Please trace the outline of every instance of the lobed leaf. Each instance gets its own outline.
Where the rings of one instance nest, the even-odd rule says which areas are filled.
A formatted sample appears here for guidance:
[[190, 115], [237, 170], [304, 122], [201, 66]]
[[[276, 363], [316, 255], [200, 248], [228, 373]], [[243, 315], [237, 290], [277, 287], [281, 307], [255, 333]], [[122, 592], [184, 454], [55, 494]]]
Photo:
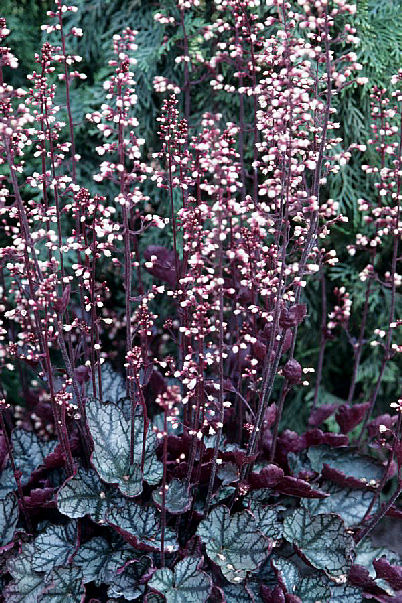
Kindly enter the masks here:
[[112, 488], [102, 483], [94, 470], [79, 468], [76, 474], [67, 480], [59, 491], [57, 497], [57, 507], [61, 513], [75, 519], [83, 517], [88, 514], [96, 522], [103, 522], [106, 514], [112, 506], [119, 504], [124, 498]]
[[375, 485], [382, 478], [383, 468], [375, 462], [369, 457], [358, 454], [349, 448], [343, 447], [334, 449], [324, 445], [322, 446], [315, 446], [309, 449], [308, 456], [313, 470], [320, 473], [324, 470], [325, 475], [333, 481], [344, 487], [347, 486], [355, 488], [365, 488], [367, 484], [371, 482]]
[[22, 549], [19, 555], [13, 557], [8, 561], [7, 568], [13, 579], [12, 583], [8, 584], [4, 593], [5, 600], [11, 603], [36, 603], [46, 584], [46, 577], [44, 573], [37, 573], [32, 568], [34, 555], [35, 555], [33, 543], [23, 545]]
[[[318, 514], [335, 513], [341, 516], [347, 526], [356, 526], [364, 517], [374, 496], [373, 492], [369, 491], [346, 489], [336, 485], [331, 484], [326, 488], [326, 492], [331, 495], [329, 497], [321, 500], [310, 499], [302, 501], [303, 506], [308, 510], [311, 515]], [[378, 505], [378, 503], [373, 510], [374, 513]]]
[[75, 522], [71, 522], [66, 525], [51, 525], [42, 533], [37, 536], [33, 544], [34, 549], [34, 554], [32, 560], [32, 569], [36, 571], [47, 572], [58, 566], [66, 565], [70, 557], [74, 553], [76, 546], [76, 536], [77, 530]]
[[[107, 522], [114, 527], [126, 539], [132, 544], [142, 550], [153, 551], [161, 551], [161, 528], [159, 519], [154, 508], [149, 506], [143, 507], [131, 502], [126, 507], [120, 508], [114, 506], [107, 515]], [[165, 534], [165, 550], [170, 551], [174, 551], [178, 549], [175, 533], [167, 527]]]
[[142, 556], [142, 557], [131, 562], [120, 572], [113, 577], [109, 583], [108, 594], [109, 596], [116, 597], [124, 596], [125, 599], [129, 601], [135, 600], [143, 594], [146, 586], [140, 582], [142, 577], [148, 572], [152, 564], [152, 560], [147, 556]]
[[[189, 493], [189, 489], [185, 482], [178, 479], [174, 479], [166, 486], [165, 503], [165, 507], [167, 511], [173, 514], [179, 514], [189, 510], [192, 502], [192, 497]], [[155, 490], [152, 495], [155, 503], [161, 509], [163, 504], [162, 490]]]
[[167, 603], [202, 603], [206, 602], [211, 591], [212, 587], [212, 582], [210, 577], [204, 572], [199, 569], [202, 559], [193, 557], [187, 557], [175, 565], [172, 571], [169, 567], [156, 570], [148, 584], [149, 587], [159, 592], [165, 596]]
[[74, 557], [74, 563], [81, 568], [83, 575], [83, 579], [84, 583], [93, 582], [98, 585], [102, 583], [109, 584], [117, 574], [118, 570], [122, 568], [133, 556], [133, 551], [123, 544], [113, 545], [101, 537], [95, 537], [90, 540], [81, 546]]
[[130, 464], [130, 436], [131, 430], [130, 421], [126, 419], [121, 409], [113, 404], [100, 404], [92, 398], [87, 404], [87, 419], [94, 445], [94, 451], [91, 460], [101, 479], [110, 484], [117, 484], [121, 492], [127, 496], [134, 497], [142, 493], [143, 485], [143, 479], [151, 485], [157, 484], [162, 477], [163, 469], [162, 463], [156, 457], [156, 449], [158, 445], [156, 436], [152, 431], [148, 431], [145, 447], [144, 472], [141, 468], [141, 462], [143, 451], [143, 419], [140, 415], [134, 418], [134, 462]]
[[290, 543], [294, 544], [301, 553], [313, 566], [326, 572], [328, 576], [336, 577], [345, 576], [351, 564], [354, 544], [352, 536], [347, 533], [343, 521], [335, 514], [318, 515], [311, 517], [306, 509], [297, 509], [293, 514], [285, 519], [284, 524], [283, 536]]
[[83, 578], [81, 570], [73, 565], [69, 565], [65, 567], [59, 567], [53, 570], [51, 576], [51, 585], [42, 596], [40, 600], [43, 603], [83, 603], [85, 598], [85, 593], [83, 583]]
[[231, 517], [228, 508], [222, 505], [213, 509], [205, 520], [201, 522], [198, 528], [197, 533], [205, 545], [208, 557], [221, 568], [222, 573], [229, 582], [237, 583], [245, 580], [248, 573], [256, 570], [269, 554], [271, 547], [270, 541], [259, 529], [256, 521], [250, 512], [244, 511]]

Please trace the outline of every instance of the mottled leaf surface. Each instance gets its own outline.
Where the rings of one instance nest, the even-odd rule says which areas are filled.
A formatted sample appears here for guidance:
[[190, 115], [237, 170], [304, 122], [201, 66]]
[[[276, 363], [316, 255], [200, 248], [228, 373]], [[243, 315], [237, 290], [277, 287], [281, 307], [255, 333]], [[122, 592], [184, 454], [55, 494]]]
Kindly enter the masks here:
[[59, 567], [54, 570], [51, 575], [51, 584], [42, 597], [40, 601], [44, 603], [83, 603], [85, 596], [85, 592], [82, 579], [82, 574], [81, 570], [73, 565], [69, 565], [65, 567]]
[[[122, 375], [113, 370], [109, 363], [104, 363], [101, 368], [102, 392], [102, 399], [107, 402], [111, 402], [116, 404], [122, 399], [126, 397], [126, 390], [125, 381]], [[93, 396], [92, 382], [90, 380], [88, 387], [88, 396]]]
[[76, 475], [68, 479], [58, 493], [57, 498], [57, 507], [61, 513], [75, 519], [83, 517], [88, 514], [96, 522], [103, 522], [108, 510], [113, 506], [119, 503], [124, 498], [114, 489], [107, 485], [103, 484], [94, 470], [87, 470], [80, 468]]
[[362, 593], [360, 589], [356, 587], [347, 585], [338, 585], [340, 586], [331, 585], [331, 603], [361, 603], [363, 600]]
[[65, 565], [75, 550], [76, 544], [76, 524], [72, 522], [66, 525], [51, 525], [42, 533], [37, 536], [34, 542], [34, 553], [32, 561], [32, 568], [36, 571], [47, 571], [51, 570], [57, 566]]
[[[374, 492], [344, 488], [334, 485], [330, 485], [325, 489], [330, 495], [329, 497], [321, 500], [313, 499], [303, 500], [302, 503], [311, 515], [317, 514], [336, 513], [340, 515], [347, 526], [356, 526], [363, 518], [374, 496]], [[374, 512], [379, 505], [375, 505], [373, 512]]]
[[15, 429], [12, 433], [11, 438], [16, 469], [22, 473], [21, 482], [24, 486], [28, 481], [33, 471], [43, 464], [46, 457], [56, 448], [57, 441], [46, 441], [40, 440], [34, 432], [27, 431], [23, 429]]
[[7, 545], [13, 538], [19, 516], [19, 510], [17, 498], [13, 493], [9, 493], [5, 498], [0, 500], [0, 547]]
[[74, 557], [74, 563], [81, 568], [83, 574], [84, 584], [93, 581], [98, 585], [101, 583], [109, 584], [116, 575], [118, 571], [133, 557], [134, 551], [125, 544], [113, 545], [101, 537], [95, 537], [83, 544], [79, 549]]
[[147, 573], [152, 564], [152, 560], [147, 556], [143, 556], [139, 559], [134, 561], [126, 566], [123, 571], [120, 572], [111, 579], [108, 591], [108, 595], [114, 597], [124, 597], [126, 600], [131, 601], [135, 600], [143, 594], [145, 590], [145, 585], [140, 582], [143, 575]]
[[[136, 546], [140, 547], [144, 550], [151, 550], [160, 551], [161, 547], [161, 527], [158, 515], [153, 507], [142, 507], [128, 500], [127, 506], [123, 508], [114, 507], [107, 515], [107, 519], [108, 523], [116, 527], [118, 531]], [[177, 550], [178, 546], [175, 533], [167, 527], [165, 534], [165, 550], [170, 551]]]
[[167, 603], [203, 603], [207, 600], [212, 587], [212, 582], [210, 577], [204, 572], [198, 569], [202, 561], [200, 558], [188, 557], [178, 563], [173, 570], [166, 568], [156, 570], [148, 584], [151, 588], [156, 590], [165, 596]]
[[228, 507], [222, 505], [213, 509], [208, 516], [199, 525], [197, 532], [205, 546], [208, 557], [214, 562], [219, 565], [224, 575], [230, 582], [237, 583], [243, 581], [249, 572], [255, 571], [266, 558], [270, 551], [270, 540], [258, 530], [258, 525], [252, 514], [246, 510], [231, 517]]
[[341, 576], [346, 574], [351, 562], [351, 557], [354, 545], [352, 536], [347, 533], [343, 522], [336, 514], [331, 514], [311, 516], [305, 509], [299, 509], [284, 520], [284, 538], [290, 543], [295, 545], [314, 567], [323, 570], [330, 576]]
[[34, 554], [34, 545], [31, 543], [23, 545], [22, 549], [19, 555], [11, 558], [8, 562], [7, 567], [13, 579], [13, 581], [8, 585], [4, 594], [5, 598], [8, 603], [37, 603], [39, 597], [46, 585], [45, 574], [35, 572], [32, 567]]
[[163, 469], [162, 463], [156, 457], [156, 449], [158, 445], [156, 434], [148, 430], [145, 449], [144, 470], [143, 475], [141, 469], [141, 462], [143, 450], [143, 419], [139, 416], [135, 416], [134, 443], [134, 463], [130, 464], [130, 437], [131, 429], [130, 422], [115, 404], [101, 404], [92, 398], [87, 404], [87, 419], [94, 445], [94, 451], [92, 457], [92, 463], [102, 479], [109, 484], [117, 484], [121, 492], [127, 496], [134, 497], [142, 493], [143, 479], [152, 485], [157, 484], [162, 477]]
[[282, 523], [278, 519], [278, 509], [272, 506], [263, 505], [256, 500], [251, 499], [249, 505], [249, 509], [255, 518], [258, 530], [270, 538], [275, 540], [282, 537], [283, 527]]
[[238, 585], [230, 584], [232, 585], [224, 586], [223, 589], [226, 603], [255, 603], [249, 592], [243, 585]]
[[298, 569], [296, 565], [290, 561], [284, 558], [279, 557], [275, 557], [271, 562], [276, 572], [279, 581], [286, 590], [286, 591], [290, 593], [294, 593], [300, 581], [300, 574]]
[[317, 603], [319, 602], [326, 603], [331, 601], [331, 589], [327, 580], [320, 576], [316, 577], [307, 577], [302, 579], [295, 593], [300, 598], [303, 603]]
[[[177, 479], [173, 479], [167, 486], [165, 497], [165, 507], [167, 511], [173, 514], [178, 514], [186, 511], [191, 507], [192, 499], [190, 495], [188, 486], [181, 480]], [[163, 503], [162, 490], [155, 490], [153, 493], [153, 499], [156, 505], [161, 509]]]

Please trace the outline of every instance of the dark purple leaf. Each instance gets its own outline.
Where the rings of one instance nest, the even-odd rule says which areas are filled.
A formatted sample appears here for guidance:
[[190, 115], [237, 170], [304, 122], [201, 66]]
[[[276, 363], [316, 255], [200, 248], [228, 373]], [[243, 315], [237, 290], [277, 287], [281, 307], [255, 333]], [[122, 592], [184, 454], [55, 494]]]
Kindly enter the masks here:
[[279, 321], [280, 326], [284, 328], [290, 328], [299, 325], [304, 319], [307, 313], [307, 308], [305, 304], [298, 304], [288, 308], [290, 309], [284, 308], [282, 309]]
[[262, 584], [260, 588], [260, 594], [262, 599], [264, 603], [286, 603], [285, 595], [281, 587], [277, 586], [273, 589], [271, 589], [267, 586]]
[[369, 488], [369, 485], [361, 479], [351, 476], [347, 476], [343, 472], [328, 465], [324, 463], [322, 471], [322, 476], [326, 479], [330, 480], [339, 485], [346, 488], [355, 488], [360, 489], [365, 488]]
[[385, 557], [382, 557], [373, 561], [373, 565], [376, 571], [376, 576], [380, 579], [384, 579], [394, 590], [398, 591], [402, 591], [402, 565], [391, 565]]
[[311, 485], [307, 482], [301, 479], [289, 476], [283, 476], [279, 481], [274, 487], [275, 490], [283, 494], [303, 498], [324, 498], [328, 497], [328, 494], [320, 490], [313, 489]]
[[89, 380], [89, 373], [90, 375], [89, 367], [85, 366], [86, 365], [81, 365], [76, 368], [74, 372], [77, 380], [80, 385], [81, 383], [81, 385], [85, 383]]
[[162, 246], [154, 245], [150, 245], [145, 250], [143, 255], [147, 263], [152, 262], [152, 266], [145, 266], [146, 270], [153, 276], [168, 283], [173, 288], [176, 284], [175, 254], [173, 250], [170, 250]]
[[251, 473], [249, 479], [250, 485], [254, 488], [272, 488], [277, 485], [284, 476], [284, 472], [281, 468], [274, 464], [270, 464], [262, 469], [259, 473]]
[[[384, 414], [378, 416], [374, 419], [368, 423], [367, 427], [369, 438], [378, 437], [381, 433], [381, 438], [384, 437], [384, 432], [380, 432], [379, 428], [382, 424], [389, 430], [389, 434], [392, 434], [392, 430], [397, 420], [397, 415], [391, 416], [388, 414]], [[387, 432], [385, 432], [385, 435], [387, 435]]]
[[4, 435], [0, 430], [0, 470], [3, 469], [7, 458], [8, 452], [6, 441]]
[[331, 416], [338, 406], [339, 405], [333, 404], [324, 405], [314, 409], [311, 412], [308, 423], [313, 427], [318, 427], [322, 423], [330, 416]]
[[277, 417], [277, 408], [276, 404], [271, 404], [266, 410], [264, 414], [264, 427], [270, 428], [275, 422]]
[[46, 508], [55, 507], [57, 503], [53, 499], [54, 492], [54, 488], [48, 487], [43, 488], [38, 488], [31, 490], [28, 496], [24, 496], [24, 503], [26, 507], [33, 508]]
[[328, 432], [324, 432], [317, 428], [316, 429], [310, 430], [305, 434], [307, 447], [315, 446], [324, 444], [328, 445], [332, 447], [344, 446], [348, 445], [349, 441], [347, 436], [340, 434], [336, 434]]
[[341, 405], [336, 413], [335, 418], [340, 427], [342, 433], [346, 434], [353, 430], [363, 419], [370, 405], [368, 402], [363, 404], [359, 404], [349, 407], [345, 405]]
[[287, 593], [285, 596], [285, 599], [286, 603], [302, 603], [301, 599], [296, 595]]
[[388, 510], [386, 514], [388, 516], [394, 517], [395, 518], [402, 519], [402, 509], [399, 509], [394, 506], [391, 506]]

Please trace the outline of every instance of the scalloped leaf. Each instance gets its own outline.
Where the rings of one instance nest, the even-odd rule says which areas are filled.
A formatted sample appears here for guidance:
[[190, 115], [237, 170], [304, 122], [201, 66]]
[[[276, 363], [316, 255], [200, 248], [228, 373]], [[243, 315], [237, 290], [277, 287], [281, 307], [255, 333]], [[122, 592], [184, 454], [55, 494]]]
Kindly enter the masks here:
[[274, 540], [280, 539], [282, 537], [283, 527], [282, 523], [278, 519], [278, 513], [279, 509], [272, 506], [264, 506], [256, 500], [251, 499], [249, 505], [249, 509], [255, 518], [258, 529], [260, 531], [268, 537]]
[[141, 578], [146, 574], [152, 565], [152, 559], [148, 556], [143, 556], [126, 565], [123, 571], [119, 572], [111, 581], [108, 590], [108, 595], [114, 597], [119, 597], [124, 596], [124, 599], [131, 601], [136, 599], [144, 593], [145, 589], [145, 585], [140, 582]]
[[[330, 497], [321, 500], [311, 499], [302, 501], [303, 506], [308, 510], [311, 515], [318, 514], [335, 513], [341, 516], [347, 526], [355, 526], [362, 520], [374, 496], [374, 492], [359, 490], [342, 488], [333, 484], [329, 484], [324, 490], [330, 494]], [[378, 508], [378, 504], [374, 507], [373, 512]]]
[[271, 543], [267, 537], [259, 531], [258, 525], [252, 514], [247, 511], [237, 513], [231, 517], [229, 509], [223, 505], [215, 508], [210, 512], [207, 518], [202, 521], [197, 529], [197, 533], [205, 545], [208, 557], [220, 567], [223, 574], [229, 582], [237, 583], [246, 579], [248, 573], [256, 570], [270, 553]]
[[[108, 523], [114, 527], [130, 544], [143, 550], [152, 551], [161, 551], [161, 528], [159, 518], [156, 511], [153, 507], [143, 507], [130, 501], [126, 507], [122, 508], [115, 507], [108, 513], [106, 518]], [[170, 552], [178, 549], [178, 544], [176, 538], [176, 534], [171, 530], [168, 527], [165, 532], [165, 550]]]
[[188, 557], [177, 563], [173, 570], [168, 568], [164, 568], [156, 570], [148, 584], [150, 588], [154, 589], [165, 596], [167, 603], [203, 603], [207, 600], [212, 588], [212, 582], [210, 577], [204, 572], [199, 569], [202, 562], [202, 558]]
[[122, 568], [133, 556], [133, 550], [124, 544], [120, 544], [115, 545], [111, 544], [101, 537], [95, 537], [90, 540], [81, 546], [74, 557], [74, 563], [81, 568], [85, 584], [92, 581], [98, 585], [102, 583], [109, 584], [117, 574], [118, 570]]
[[348, 568], [351, 564], [351, 559], [354, 543], [352, 536], [346, 532], [345, 525], [338, 515], [333, 514], [319, 515], [313, 517], [304, 509], [297, 509], [293, 514], [285, 519], [283, 535], [288, 542], [295, 545], [300, 552], [313, 566], [326, 572], [328, 576], [337, 577], [346, 575]]
[[33, 543], [23, 545], [20, 555], [10, 558], [7, 564], [7, 568], [13, 579], [11, 583], [7, 585], [5, 592], [3, 594], [7, 603], [37, 603], [39, 597], [46, 585], [45, 574], [35, 572], [32, 568], [32, 561], [35, 554]]
[[9, 493], [5, 498], [0, 500], [0, 548], [8, 544], [13, 539], [19, 516], [19, 510], [18, 501], [16, 497], [13, 493]]
[[377, 482], [382, 478], [384, 469], [378, 464], [368, 457], [360, 455], [351, 449], [346, 447], [338, 448], [333, 448], [323, 445], [310, 448], [307, 454], [313, 470], [320, 473], [328, 467], [333, 472], [330, 474], [327, 469], [328, 478], [331, 474], [331, 481], [336, 481], [342, 486], [347, 486], [357, 488], [365, 488], [370, 481]]
[[49, 571], [58, 566], [66, 565], [70, 557], [74, 553], [76, 546], [77, 528], [75, 522], [71, 522], [66, 525], [51, 525], [42, 533], [37, 536], [33, 544], [34, 548], [34, 555], [32, 561], [32, 569], [36, 571]]
[[295, 593], [302, 601], [304, 603], [318, 603], [320, 600], [322, 603], [331, 601], [331, 589], [327, 580], [322, 577], [318, 576], [316, 577], [307, 577], [302, 579]]
[[[183, 481], [178, 479], [174, 479], [167, 485], [165, 499], [165, 507], [167, 511], [173, 514], [179, 514], [189, 510], [192, 502], [192, 497], [189, 492], [189, 486]], [[161, 509], [163, 502], [162, 497], [162, 490], [157, 490], [153, 492], [152, 496], [155, 503]]]
[[130, 465], [130, 436], [131, 430], [130, 421], [125, 418], [122, 410], [113, 404], [101, 404], [92, 398], [87, 404], [87, 418], [88, 424], [94, 444], [94, 450], [91, 460], [101, 479], [110, 484], [117, 484], [121, 492], [127, 496], [134, 497], [142, 493], [143, 485], [143, 479], [151, 485], [156, 485], [162, 477], [163, 471], [163, 466], [156, 456], [156, 450], [158, 443], [155, 433], [149, 430], [147, 435], [145, 449], [144, 470], [143, 475], [141, 469], [141, 461], [143, 450], [143, 420], [142, 416], [136, 416], [134, 422], [134, 463]]
[[373, 547], [369, 541], [364, 540], [360, 542], [356, 549], [356, 557], [354, 561], [355, 565], [360, 565], [364, 567], [368, 570], [371, 577], [375, 577], [376, 575], [373, 565], [373, 561], [385, 554], [389, 562], [394, 563], [399, 563], [400, 560], [398, 555], [392, 551], [387, 550], [385, 547]]
[[113, 488], [102, 483], [97, 474], [94, 470], [79, 468], [76, 474], [68, 479], [59, 491], [57, 497], [57, 507], [61, 513], [73, 519], [80, 518], [88, 514], [96, 522], [104, 522], [105, 514], [113, 507], [124, 501], [123, 497]]
[[14, 429], [11, 436], [16, 469], [22, 473], [21, 478], [21, 482], [24, 486], [28, 482], [34, 470], [43, 465], [47, 456], [53, 452], [57, 445], [57, 441], [44, 441], [39, 439], [36, 433], [20, 429]]
[[65, 567], [59, 567], [52, 571], [51, 578], [51, 585], [42, 596], [40, 601], [44, 603], [83, 603], [85, 596], [85, 592], [83, 584], [83, 578], [81, 570], [73, 565], [69, 565]]

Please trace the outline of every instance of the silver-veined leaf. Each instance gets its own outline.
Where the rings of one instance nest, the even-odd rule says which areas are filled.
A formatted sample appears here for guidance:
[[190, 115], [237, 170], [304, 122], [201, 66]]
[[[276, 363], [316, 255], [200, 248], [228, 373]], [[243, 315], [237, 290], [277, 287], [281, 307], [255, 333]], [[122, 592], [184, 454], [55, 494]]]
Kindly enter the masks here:
[[36, 433], [22, 429], [14, 429], [11, 435], [11, 439], [16, 469], [22, 473], [21, 482], [24, 486], [29, 480], [33, 471], [43, 464], [45, 459], [56, 447], [58, 441], [44, 441], [39, 439]]
[[346, 574], [351, 564], [354, 545], [353, 537], [347, 532], [344, 524], [338, 515], [330, 514], [312, 516], [304, 509], [297, 509], [293, 514], [285, 519], [283, 535], [288, 542], [295, 545], [305, 558], [315, 567], [324, 571], [330, 576], [338, 577]]
[[66, 525], [49, 525], [45, 531], [37, 536], [34, 542], [34, 555], [32, 561], [32, 568], [36, 571], [41, 571], [46, 572], [58, 566], [65, 565], [75, 550], [76, 546], [76, 525], [74, 521]]
[[83, 517], [88, 514], [96, 522], [103, 522], [106, 514], [109, 509], [120, 502], [123, 498], [116, 490], [109, 486], [102, 483], [97, 474], [94, 470], [79, 468], [76, 474], [67, 480], [59, 491], [57, 497], [57, 507], [61, 513], [75, 519]]
[[148, 584], [150, 588], [156, 590], [165, 596], [167, 603], [203, 603], [207, 600], [212, 587], [212, 582], [210, 577], [204, 572], [199, 569], [202, 559], [193, 557], [188, 557], [177, 563], [173, 570], [166, 568], [156, 570]]
[[83, 603], [85, 596], [85, 592], [83, 584], [83, 577], [80, 568], [73, 565], [69, 565], [65, 567], [58, 567], [53, 570], [50, 578], [51, 582], [50, 586], [42, 596], [41, 603]]
[[[323, 489], [331, 495], [327, 498], [321, 499], [303, 499], [302, 503], [311, 515], [330, 513], [335, 513], [341, 516], [347, 526], [353, 526], [358, 525], [365, 515], [374, 496], [374, 492], [368, 491], [344, 488], [331, 484]], [[373, 509], [374, 513], [378, 505], [376, 505]]]
[[201, 522], [198, 528], [197, 533], [205, 545], [208, 557], [214, 562], [219, 565], [224, 576], [232, 583], [242, 582], [246, 578], [248, 573], [256, 570], [269, 554], [271, 548], [269, 539], [259, 531], [258, 526], [252, 514], [247, 511], [237, 513], [231, 517], [229, 509], [223, 505], [215, 508], [209, 513], [208, 517]]
[[121, 492], [127, 496], [134, 497], [142, 493], [143, 479], [151, 485], [157, 484], [162, 477], [163, 466], [156, 456], [156, 450], [158, 443], [155, 433], [149, 430], [146, 438], [144, 468], [143, 475], [141, 469], [141, 462], [143, 451], [143, 418], [137, 415], [134, 420], [134, 462], [130, 464], [130, 436], [131, 430], [130, 421], [126, 419], [121, 409], [113, 404], [101, 404], [92, 398], [87, 404], [87, 418], [88, 424], [94, 444], [94, 451], [92, 457], [92, 462], [100, 477], [109, 484], [117, 484]]
[[5, 498], [0, 500], [0, 548], [8, 544], [13, 538], [18, 520], [19, 516], [19, 512], [18, 501], [16, 497], [13, 493], [9, 493]]
[[[108, 513], [107, 518], [108, 523], [115, 527], [119, 533], [135, 546], [143, 550], [161, 551], [161, 526], [157, 513], [153, 507], [143, 507], [131, 501], [127, 501], [128, 504], [124, 507], [115, 507]], [[179, 549], [175, 533], [166, 527], [165, 536], [165, 550], [169, 552]]]
[[81, 568], [83, 575], [84, 584], [94, 581], [97, 585], [103, 583], [109, 584], [129, 560], [133, 558], [134, 551], [127, 546], [129, 545], [121, 544], [116, 545], [111, 544], [101, 537], [95, 537], [90, 540], [81, 546], [74, 557], [74, 563]]
[[108, 589], [108, 595], [114, 597], [124, 597], [125, 600], [131, 601], [135, 600], [143, 594], [145, 590], [145, 585], [141, 583], [141, 579], [149, 570], [152, 564], [152, 560], [147, 556], [143, 556], [126, 565], [123, 570], [116, 574], [110, 582], [110, 585]]
[[[180, 514], [190, 509], [192, 501], [192, 497], [189, 493], [189, 486], [183, 481], [178, 479], [174, 479], [166, 486], [165, 503], [165, 507], [167, 511], [173, 514]], [[156, 505], [160, 508], [162, 508], [163, 501], [162, 492], [160, 489], [153, 492], [153, 499]]]
[[295, 593], [300, 598], [303, 603], [318, 603], [319, 601], [323, 603], [331, 601], [331, 589], [328, 582], [324, 577], [315, 576], [313, 577], [307, 577], [302, 579]]
[[32, 568], [32, 561], [35, 554], [33, 543], [23, 545], [20, 554], [9, 559], [7, 564], [7, 568], [13, 579], [11, 583], [7, 585], [5, 592], [3, 594], [7, 603], [37, 603], [39, 597], [46, 585], [46, 574], [35, 572]]
[[279, 582], [283, 585], [288, 593], [293, 594], [295, 591], [300, 581], [300, 574], [298, 569], [296, 565], [290, 561], [284, 558], [280, 557], [274, 557], [271, 562], [277, 573]]

